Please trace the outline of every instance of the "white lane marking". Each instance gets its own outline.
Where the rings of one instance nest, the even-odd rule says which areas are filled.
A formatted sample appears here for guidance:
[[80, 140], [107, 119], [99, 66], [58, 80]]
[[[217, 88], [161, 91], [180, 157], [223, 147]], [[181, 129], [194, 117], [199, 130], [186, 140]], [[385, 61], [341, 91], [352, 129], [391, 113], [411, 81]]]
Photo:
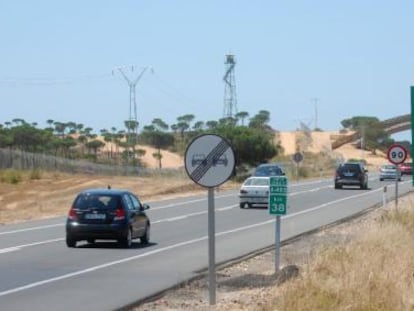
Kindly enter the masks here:
[[63, 238], [58, 238], [54, 239], [51, 239], [43, 241], [36, 242], [25, 244], [15, 246], [6, 248], [0, 249], [0, 254], [21, 250], [23, 248], [35, 246], [57, 242], [63, 241], [65, 239]]
[[28, 227], [30, 228], [11, 230], [13, 231], [0, 232], [0, 236], [2, 235], [6, 235], [11, 234], [25, 232], [29, 231], [40, 230], [56, 227], [62, 226], [65, 224], [61, 223], [60, 224], [56, 224], [40, 226], [36, 227]]
[[[54, 224], [35, 227], [31, 227], [22, 229], [11, 230], [11, 231], [0, 232], [0, 236], [2, 235], [6, 235], [31, 231], [40, 230], [56, 227], [64, 226], [66, 224], [63, 223], [59, 224]], [[152, 208], [150, 210], [158, 210], [176, 206], [182, 206], [182, 205], [205, 201], [208, 199], [206, 198], [197, 199], [181, 202], [173, 203], [158, 207]], [[305, 182], [298, 184], [293, 184], [290, 186], [297, 186], [310, 184], [323, 183], [323, 179], [318, 181]], [[220, 198], [238, 195], [234, 193], [229, 194], [216, 196], [216, 198]], [[300, 191], [288, 195], [294, 195], [309, 192], [310, 190]], [[159, 220], [154, 223], [162, 222], [168, 220]], [[230, 209], [233, 207], [225, 208], [220, 209], [222, 210], [226, 209]], [[320, 189], [327, 187], [317, 188]]]
[[36, 282], [19, 287], [1, 292], [0, 293], [0, 297], [3, 296], [19, 292], [33, 288], [57, 281], [62, 280], [92, 272], [113, 266], [145, 257], [166, 251], [171, 249], [196, 243], [207, 239], [207, 237], [205, 236], [200, 238], [178, 243], [173, 245], [158, 249], [150, 251], [146, 253], [130, 257], [125, 258], [120, 260], [110, 262], [100, 265], [95, 266], [82, 270], [52, 278], [37, 282]]
[[[70, 273], [60, 276], [29, 284], [19, 287], [1, 292], [0, 293], [0, 297], [37, 287], [54, 282], [92, 272], [113, 266], [145, 257], [180, 247], [203, 241], [209, 238], [205, 236], [203, 237], [179, 243], [138, 255], [111, 262]], [[375, 190], [329, 202], [306, 210], [283, 216], [283, 218], [290, 218], [302, 214], [308, 213], [335, 203], [367, 195], [372, 193], [381, 191], [381, 188]], [[221, 236], [265, 225], [270, 224], [275, 222], [275, 219], [271, 219], [266, 221], [221, 232], [215, 234], [215, 236]]]
[[8, 253], [11, 252], [20, 250], [20, 248], [18, 247], [10, 247], [8, 248], [0, 249], [0, 254]]
[[325, 207], [330, 205], [345, 201], [351, 199], [352, 199], [360, 197], [376, 192], [382, 191], [381, 187], [380, 189], [376, 189], [369, 192], [366, 192], [343, 198], [328, 202], [311, 208], [290, 214], [282, 216], [282, 218], [291, 218], [295, 216], [308, 213]]

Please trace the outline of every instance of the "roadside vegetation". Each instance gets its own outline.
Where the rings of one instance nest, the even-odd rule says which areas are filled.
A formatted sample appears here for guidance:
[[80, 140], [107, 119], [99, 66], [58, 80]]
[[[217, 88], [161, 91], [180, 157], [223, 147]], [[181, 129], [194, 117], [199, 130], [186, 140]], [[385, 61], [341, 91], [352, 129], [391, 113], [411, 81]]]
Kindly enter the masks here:
[[315, 256], [309, 259], [308, 264], [303, 267], [300, 277], [285, 284], [281, 287], [274, 290], [276, 294], [272, 301], [261, 310], [294, 310], [298, 311], [365, 310], [385, 311], [396, 310], [414, 310], [413, 292], [414, 284], [414, 271], [413, 267], [414, 249], [414, 205], [411, 201], [407, 209], [387, 211], [378, 219], [358, 236], [353, 236], [352, 240], [332, 247], [327, 247], [315, 252]]

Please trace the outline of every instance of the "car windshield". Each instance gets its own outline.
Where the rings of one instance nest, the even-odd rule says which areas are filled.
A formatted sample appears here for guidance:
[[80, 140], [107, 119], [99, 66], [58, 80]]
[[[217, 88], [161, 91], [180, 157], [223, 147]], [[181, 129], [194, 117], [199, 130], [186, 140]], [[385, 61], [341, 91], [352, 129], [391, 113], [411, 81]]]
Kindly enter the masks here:
[[119, 205], [119, 198], [118, 196], [106, 195], [86, 194], [83, 194], [79, 195], [75, 202], [75, 208], [82, 210], [87, 209], [93, 208], [104, 209], [116, 209]]
[[280, 167], [274, 165], [272, 165], [267, 166], [260, 166], [256, 169], [255, 174], [257, 176], [276, 176], [283, 175], [283, 173]]
[[267, 178], [251, 178], [247, 180], [246, 179], [245, 185], [250, 186], [268, 186], [269, 184], [269, 179]]
[[392, 165], [383, 165], [382, 168], [384, 169], [395, 170], [396, 168], [396, 166]]

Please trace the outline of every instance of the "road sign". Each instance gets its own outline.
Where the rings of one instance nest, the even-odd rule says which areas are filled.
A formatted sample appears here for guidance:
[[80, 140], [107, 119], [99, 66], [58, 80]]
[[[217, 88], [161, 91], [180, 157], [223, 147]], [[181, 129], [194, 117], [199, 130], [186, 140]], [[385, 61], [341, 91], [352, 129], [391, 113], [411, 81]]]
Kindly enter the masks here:
[[297, 153], [293, 154], [292, 158], [294, 162], [298, 163], [297, 164], [301, 162], [302, 160], [303, 162], [303, 154], [299, 152], [295, 152]]
[[407, 151], [404, 146], [403, 146], [399, 144], [394, 144], [390, 146], [387, 153], [387, 157], [389, 161], [390, 162], [396, 165], [403, 163], [406, 160], [407, 156]]
[[288, 189], [287, 190], [288, 184], [286, 176], [270, 176], [269, 189], [269, 213], [275, 215], [282, 215], [286, 214]]
[[193, 140], [188, 146], [185, 153], [185, 168], [188, 175], [195, 183], [205, 187], [215, 187], [227, 181], [233, 174], [235, 166], [235, 158], [233, 150], [230, 144], [222, 137], [218, 135], [208, 134], [204, 134], [193, 139]]

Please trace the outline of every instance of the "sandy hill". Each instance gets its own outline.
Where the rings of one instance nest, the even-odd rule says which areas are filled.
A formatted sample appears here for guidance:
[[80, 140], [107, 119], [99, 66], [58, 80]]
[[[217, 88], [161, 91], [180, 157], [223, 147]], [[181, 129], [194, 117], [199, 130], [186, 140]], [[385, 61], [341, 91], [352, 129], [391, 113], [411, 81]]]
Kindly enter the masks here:
[[[285, 155], [293, 155], [296, 151], [316, 153], [325, 153], [330, 154], [332, 158], [336, 158], [339, 161], [345, 161], [349, 159], [365, 159], [370, 166], [378, 166], [387, 162], [386, 155], [379, 153], [375, 155], [368, 151], [363, 151], [350, 144], [346, 144], [334, 150], [332, 148], [332, 142], [342, 135], [337, 131], [315, 132], [304, 133], [300, 131], [285, 131], [283, 132], [277, 132], [275, 136], [275, 143], [282, 145]], [[162, 158], [161, 160], [163, 168], [176, 168], [184, 166], [184, 157], [166, 150], [161, 150]], [[146, 166], [150, 168], [157, 168], [159, 164], [157, 159], [153, 155], [158, 150], [148, 146], [139, 146], [138, 149], [144, 149], [146, 152], [142, 159]], [[104, 149], [108, 151], [111, 147], [109, 142]], [[116, 147], [112, 146], [113, 150]]]
[[372, 152], [356, 148], [353, 144], [346, 144], [334, 150], [332, 148], [332, 142], [339, 138], [342, 134], [337, 131], [313, 132], [306, 133], [299, 131], [293, 131], [291, 132], [278, 132], [275, 138], [275, 142], [280, 144], [283, 148], [286, 155], [293, 155], [296, 151], [316, 153], [322, 152], [330, 154], [332, 158], [338, 159], [338, 161], [345, 161], [351, 159], [365, 159], [370, 166], [377, 167], [382, 164], [388, 162], [386, 155], [377, 151], [377, 155], [373, 155]]

